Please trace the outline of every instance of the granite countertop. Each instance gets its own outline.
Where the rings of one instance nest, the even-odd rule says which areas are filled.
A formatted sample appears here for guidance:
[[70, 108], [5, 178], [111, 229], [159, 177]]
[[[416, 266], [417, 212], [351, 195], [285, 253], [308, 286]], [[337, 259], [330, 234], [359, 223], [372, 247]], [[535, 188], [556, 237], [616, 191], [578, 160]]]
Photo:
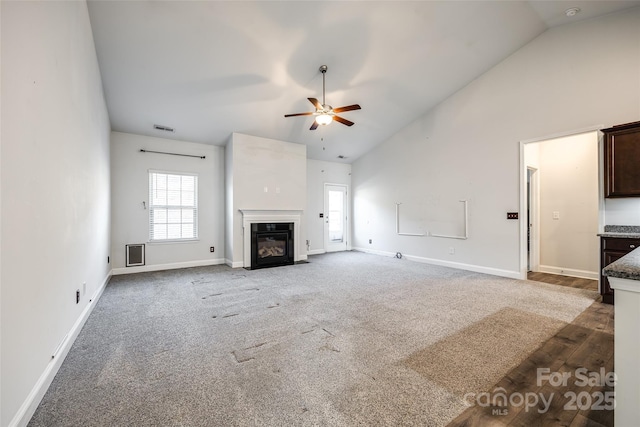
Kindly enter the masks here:
[[608, 277], [623, 278], [623, 279], [640, 280], [640, 248], [638, 248], [621, 258], [610, 264], [603, 269], [603, 274]]
[[613, 225], [605, 225], [603, 234], [602, 232], [597, 235], [603, 237], [622, 238], [640, 238], [640, 226]]

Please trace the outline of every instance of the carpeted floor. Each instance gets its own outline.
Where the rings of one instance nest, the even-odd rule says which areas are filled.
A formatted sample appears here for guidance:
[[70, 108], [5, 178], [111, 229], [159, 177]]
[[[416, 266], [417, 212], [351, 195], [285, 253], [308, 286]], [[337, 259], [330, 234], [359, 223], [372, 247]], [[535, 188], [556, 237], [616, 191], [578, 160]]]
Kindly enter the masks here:
[[113, 277], [31, 421], [29, 426], [156, 426], [411, 425], [444, 426], [465, 409], [464, 393], [485, 391], [559, 329], [588, 307], [599, 294], [591, 291], [509, 279], [356, 252], [312, 256], [307, 264], [252, 271], [215, 266]]

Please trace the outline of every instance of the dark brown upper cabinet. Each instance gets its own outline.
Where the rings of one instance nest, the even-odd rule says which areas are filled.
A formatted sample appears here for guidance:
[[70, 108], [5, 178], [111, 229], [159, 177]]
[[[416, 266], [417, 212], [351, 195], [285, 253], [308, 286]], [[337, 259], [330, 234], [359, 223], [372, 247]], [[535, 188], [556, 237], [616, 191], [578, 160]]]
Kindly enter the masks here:
[[622, 197], [640, 197], [640, 122], [635, 122], [609, 128], [601, 131], [604, 133], [604, 185], [605, 197], [609, 198]]

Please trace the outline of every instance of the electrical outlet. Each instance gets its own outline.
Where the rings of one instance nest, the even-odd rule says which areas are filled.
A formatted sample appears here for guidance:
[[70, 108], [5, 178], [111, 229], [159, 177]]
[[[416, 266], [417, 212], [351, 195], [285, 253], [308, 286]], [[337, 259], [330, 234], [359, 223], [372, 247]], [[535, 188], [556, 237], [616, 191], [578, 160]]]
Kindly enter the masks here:
[[372, 244], [372, 239], [369, 239], [369, 244]]
[[212, 253], [216, 250], [215, 249], [212, 245], [210, 248], [210, 252]]
[[80, 289], [76, 290], [76, 303], [77, 305], [80, 301], [80, 290], [78, 290]]
[[559, 220], [560, 218], [560, 212], [558, 211], [554, 211], [553, 210], [552, 215], [553, 220]]
[[455, 254], [455, 248], [451, 247], [450, 246], [448, 253], [449, 251], [450, 256], [451, 255]]

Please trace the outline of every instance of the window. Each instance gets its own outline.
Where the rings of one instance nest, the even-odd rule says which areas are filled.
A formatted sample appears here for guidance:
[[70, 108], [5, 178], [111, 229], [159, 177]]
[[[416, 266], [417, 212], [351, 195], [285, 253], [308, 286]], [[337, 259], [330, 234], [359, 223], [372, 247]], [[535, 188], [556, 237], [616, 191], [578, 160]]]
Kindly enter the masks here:
[[197, 215], [197, 183], [198, 179], [197, 175], [150, 171], [149, 176], [149, 229], [150, 241], [194, 240], [198, 238]]

